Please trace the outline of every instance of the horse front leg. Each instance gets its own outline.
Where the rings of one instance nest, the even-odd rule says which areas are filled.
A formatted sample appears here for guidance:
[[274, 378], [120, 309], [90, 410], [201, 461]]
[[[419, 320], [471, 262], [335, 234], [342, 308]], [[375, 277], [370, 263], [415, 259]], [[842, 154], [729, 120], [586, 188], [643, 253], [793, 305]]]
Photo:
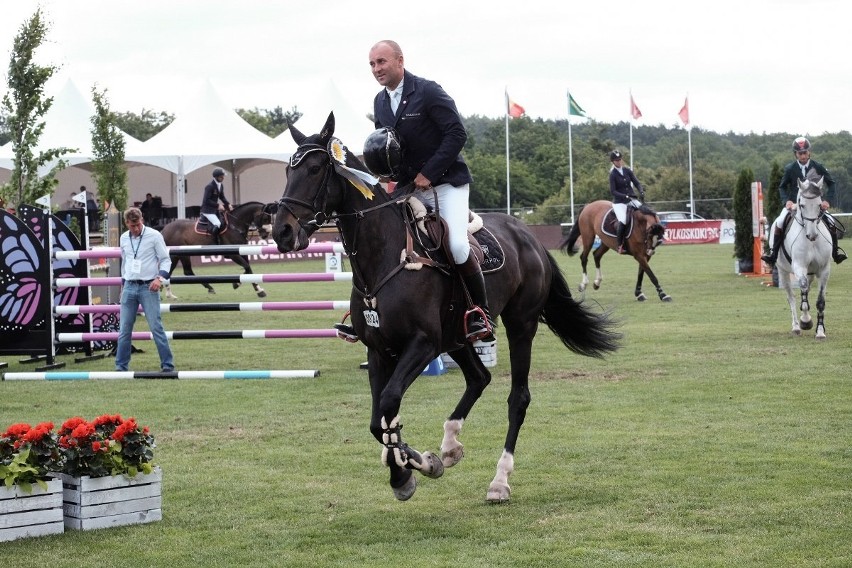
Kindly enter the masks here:
[[795, 297], [793, 291], [790, 279], [790, 273], [779, 269], [779, 285], [785, 292], [791, 313], [792, 322], [791, 327], [791, 333], [795, 335], [801, 335], [801, 328], [799, 324], [798, 314]]
[[815, 339], [820, 340], [826, 339], [824, 320], [825, 298], [825, 287], [821, 284], [819, 291], [817, 302], [817, 308], [818, 312]]
[[449, 354], [457, 362], [465, 378], [465, 389], [456, 407], [445, 422], [443, 427], [444, 433], [441, 445], [441, 457], [444, 467], [453, 467], [464, 457], [464, 447], [458, 438], [467, 416], [491, 380], [491, 374], [484, 365], [472, 345], [468, 344], [466, 346]]
[[807, 274], [799, 277], [800, 293], [800, 310], [801, 314], [799, 320], [800, 325], [802, 330], [808, 330], [813, 328], [813, 321], [810, 312], [809, 298], [808, 300], [810, 283]]
[[396, 499], [402, 501], [409, 500], [416, 490], [416, 479], [413, 475], [414, 469], [429, 477], [436, 478], [443, 474], [444, 468], [440, 458], [430, 452], [419, 452], [405, 443], [401, 435], [402, 425], [399, 413], [402, 397], [409, 386], [436, 355], [420, 349], [419, 355], [401, 357], [396, 365], [389, 364], [371, 349], [368, 355], [371, 388], [373, 396], [373, 413], [370, 426], [371, 432], [382, 445], [381, 461], [390, 471], [390, 485]]
[[[245, 274], [254, 274], [251, 268], [247, 257], [236, 255], [230, 257], [236, 264], [243, 268]], [[252, 287], [259, 298], [265, 298], [267, 295], [266, 291], [257, 283], [252, 283]], [[242, 284], [238, 282], [234, 282], [233, 287], [235, 290]]]
[[169, 280], [162, 288], [166, 299], [177, 300], [178, 298], [173, 292], [170, 284], [170, 280], [173, 273], [177, 265], [177, 263], [173, 257], [171, 260], [171, 265], [168, 276]]
[[648, 259], [640, 260], [640, 270], [646, 272], [653, 285], [654, 285], [660, 299], [665, 302], [669, 302], [673, 300], [673, 298], [664, 292], [656, 276], [648, 264]]
[[647, 299], [642, 290], [642, 285], [644, 277], [644, 271], [640, 265], [638, 272], [637, 280], [635, 289], [634, 294], [637, 301], [643, 302]]

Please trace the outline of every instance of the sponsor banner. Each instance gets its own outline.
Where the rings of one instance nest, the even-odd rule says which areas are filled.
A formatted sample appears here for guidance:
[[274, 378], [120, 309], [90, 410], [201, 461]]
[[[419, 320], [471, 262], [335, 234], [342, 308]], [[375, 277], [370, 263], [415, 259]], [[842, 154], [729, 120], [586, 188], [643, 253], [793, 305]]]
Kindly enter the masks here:
[[[316, 252], [292, 252], [287, 254], [282, 253], [270, 254], [248, 255], [247, 257], [250, 263], [277, 262], [284, 261], [318, 259], [322, 260], [326, 258], [326, 253]], [[215, 265], [227, 263], [232, 263], [231, 259], [218, 255], [198, 255], [197, 257], [202, 265]], [[273, 246], [276, 244], [272, 238], [266, 239], [255, 238], [249, 240], [246, 244], [252, 246], [265, 246], [269, 245]], [[319, 242], [326, 242], [333, 239], [317, 238], [316, 235], [310, 239], [311, 244]]]
[[735, 229], [733, 220], [709, 220], [705, 221], [671, 221], [664, 223], [666, 229], [664, 238], [666, 244], [705, 244], [709, 243], [730, 244], [734, 243]]

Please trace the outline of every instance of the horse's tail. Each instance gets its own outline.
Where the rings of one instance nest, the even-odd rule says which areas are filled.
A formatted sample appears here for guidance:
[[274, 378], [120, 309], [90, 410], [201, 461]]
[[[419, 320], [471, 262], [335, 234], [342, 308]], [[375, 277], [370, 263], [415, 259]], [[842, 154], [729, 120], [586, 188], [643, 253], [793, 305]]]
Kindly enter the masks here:
[[539, 321], [547, 325], [553, 333], [557, 335], [568, 349], [581, 355], [600, 358], [618, 349], [623, 335], [614, 329], [620, 324], [613, 319], [609, 313], [595, 313], [572, 298], [569, 287], [562, 272], [553, 256], [547, 253], [552, 271], [551, 285], [546, 303], [539, 317]]
[[576, 242], [580, 235], [579, 223], [575, 222], [572, 227], [567, 238], [561, 242], [558, 248], [566, 252], [569, 256], [573, 256], [575, 253], [574, 247]]

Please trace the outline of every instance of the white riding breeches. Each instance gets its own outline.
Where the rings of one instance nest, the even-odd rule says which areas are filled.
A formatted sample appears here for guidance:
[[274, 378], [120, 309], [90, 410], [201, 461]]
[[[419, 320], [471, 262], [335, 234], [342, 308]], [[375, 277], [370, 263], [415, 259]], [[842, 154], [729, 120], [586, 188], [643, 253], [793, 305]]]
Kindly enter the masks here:
[[208, 220], [213, 227], [221, 227], [221, 222], [217, 215], [208, 213], [203, 213], [202, 215]]
[[467, 234], [469, 215], [469, 183], [458, 187], [447, 184], [442, 184], [434, 187], [434, 192], [430, 190], [418, 192], [416, 195], [419, 200], [425, 204], [435, 207], [434, 198], [437, 194], [440, 216], [446, 220], [449, 230], [449, 245], [455, 264], [462, 264], [467, 260], [470, 250]]
[[[628, 203], [613, 203], [613, 209], [616, 216], [619, 222], [626, 225], [627, 219], [627, 213]], [[631, 202], [634, 206], [638, 208], [641, 204], [638, 200], [632, 198]]]
[[790, 212], [787, 208], [783, 208], [781, 212], [774, 222], [774, 226], [779, 229], [782, 229], [785, 221]]

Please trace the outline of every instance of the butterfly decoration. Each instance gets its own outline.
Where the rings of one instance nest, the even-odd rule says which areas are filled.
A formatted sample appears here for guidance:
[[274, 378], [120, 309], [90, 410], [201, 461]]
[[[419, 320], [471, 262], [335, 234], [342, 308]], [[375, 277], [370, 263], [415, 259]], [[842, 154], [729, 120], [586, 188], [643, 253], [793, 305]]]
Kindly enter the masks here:
[[40, 273], [43, 254], [43, 247], [37, 236], [20, 219], [5, 211], [0, 210], [0, 333], [16, 333], [43, 325], [45, 321], [44, 312], [41, 308], [42, 295], [47, 293], [45, 278]]

